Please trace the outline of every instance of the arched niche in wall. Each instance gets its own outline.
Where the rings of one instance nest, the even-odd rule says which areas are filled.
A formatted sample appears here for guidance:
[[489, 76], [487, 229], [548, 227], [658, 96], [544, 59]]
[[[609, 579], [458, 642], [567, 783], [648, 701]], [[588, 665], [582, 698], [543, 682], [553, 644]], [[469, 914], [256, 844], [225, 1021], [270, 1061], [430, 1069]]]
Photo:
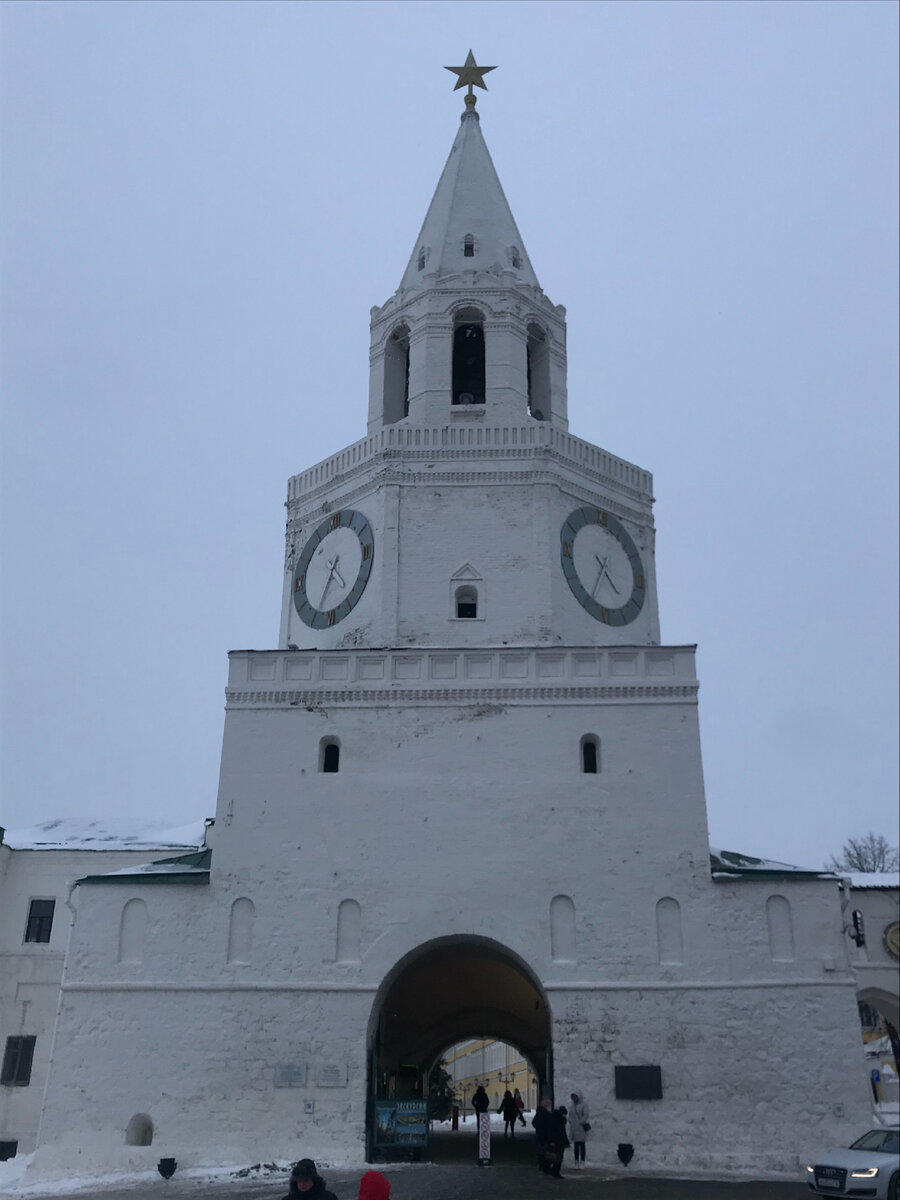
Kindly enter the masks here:
[[255, 907], [250, 899], [241, 897], [233, 902], [230, 913], [227, 958], [228, 963], [250, 963], [252, 956], [253, 930], [255, 919]]
[[550, 906], [551, 955], [554, 961], [576, 961], [576, 938], [575, 925], [576, 913], [574, 901], [568, 895], [557, 895], [552, 900]]
[[390, 333], [385, 344], [383, 390], [383, 424], [395, 423], [408, 415], [409, 409], [410, 333], [408, 326], [402, 322]]
[[141, 898], [132, 898], [124, 905], [120, 919], [118, 953], [118, 961], [125, 963], [139, 963], [143, 961], [145, 934], [147, 919], [147, 906]]
[[361, 911], [359, 903], [352, 899], [346, 899], [341, 902], [338, 911], [336, 950], [336, 959], [340, 962], [355, 962], [360, 960], [361, 925]]
[[527, 324], [526, 359], [528, 412], [534, 419], [543, 421], [551, 419], [550, 349], [547, 332], [536, 322], [532, 321]]
[[656, 917], [658, 952], [659, 964], [679, 964], [684, 962], [681, 911], [679, 902], [671, 897], [663, 897], [656, 904]]
[[152, 1119], [146, 1113], [136, 1113], [130, 1119], [126, 1128], [125, 1143], [130, 1146], [148, 1146], [152, 1144], [154, 1131]]
[[767, 899], [766, 909], [770, 954], [773, 961], [792, 961], [794, 957], [794, 941], [792, 917], [789, 900], [781, 895], [772, 895]]

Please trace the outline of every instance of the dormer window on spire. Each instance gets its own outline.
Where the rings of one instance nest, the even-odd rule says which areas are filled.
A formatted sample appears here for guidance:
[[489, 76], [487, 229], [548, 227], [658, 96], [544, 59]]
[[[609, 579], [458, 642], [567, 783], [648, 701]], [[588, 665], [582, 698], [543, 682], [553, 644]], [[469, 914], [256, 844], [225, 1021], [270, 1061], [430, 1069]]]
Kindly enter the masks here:
[[463, 243], [463, 249], [464, 257], [474, 257], [475, 253], [475, 240], [473, 234], [466, 234]]

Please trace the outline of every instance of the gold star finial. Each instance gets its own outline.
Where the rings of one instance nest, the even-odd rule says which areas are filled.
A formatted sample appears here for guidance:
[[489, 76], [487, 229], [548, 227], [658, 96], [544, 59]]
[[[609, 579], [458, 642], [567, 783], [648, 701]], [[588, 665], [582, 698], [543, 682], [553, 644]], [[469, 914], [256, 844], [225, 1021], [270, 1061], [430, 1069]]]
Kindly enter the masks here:
[[483, 78], [484, 74], [495, 69], [495, 66], [478, 66], [470, 48], [465, 63], [462, 67], [444, 67], [448, 70], [456, 74], [458, 78], [453, 90], [457, 90], [462, 87], [468, 86], [468, 92], [465, 98], [467, 108], [473, 107], [476, 102], [473, 92], [473, 85], [483, 89], [488, 90]]

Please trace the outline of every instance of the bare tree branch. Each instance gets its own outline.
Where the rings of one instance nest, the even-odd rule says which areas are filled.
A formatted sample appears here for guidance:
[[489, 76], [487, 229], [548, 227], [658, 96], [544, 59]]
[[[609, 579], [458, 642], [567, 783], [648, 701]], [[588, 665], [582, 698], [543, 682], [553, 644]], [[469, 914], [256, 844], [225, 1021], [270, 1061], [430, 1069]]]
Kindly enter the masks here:
[[895, 846], [891, 846], [885, 837], [870, 831], [861, 837], [848, 839], [838, 856], [833, 855], [824, 866], [826, 870], [838, 872], [847, 871], [866, 873], [881, 873], [897, 871], [900, 864], [900, 850]]

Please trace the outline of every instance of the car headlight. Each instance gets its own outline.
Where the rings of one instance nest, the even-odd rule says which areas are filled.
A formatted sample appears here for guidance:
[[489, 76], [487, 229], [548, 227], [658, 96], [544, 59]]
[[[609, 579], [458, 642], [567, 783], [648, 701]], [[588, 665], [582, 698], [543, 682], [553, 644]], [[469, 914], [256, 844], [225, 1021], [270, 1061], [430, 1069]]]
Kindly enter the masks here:
[[806, 1169], [808, 1173], [814, 1173], [814, 1167], [811, 1165], [807, 1165]]
[[855, 1170], [851, 1172], [851, 1178], [868, 1179], [876, 1177], [880, 1169], [872, 1167], [873, 1168]]

